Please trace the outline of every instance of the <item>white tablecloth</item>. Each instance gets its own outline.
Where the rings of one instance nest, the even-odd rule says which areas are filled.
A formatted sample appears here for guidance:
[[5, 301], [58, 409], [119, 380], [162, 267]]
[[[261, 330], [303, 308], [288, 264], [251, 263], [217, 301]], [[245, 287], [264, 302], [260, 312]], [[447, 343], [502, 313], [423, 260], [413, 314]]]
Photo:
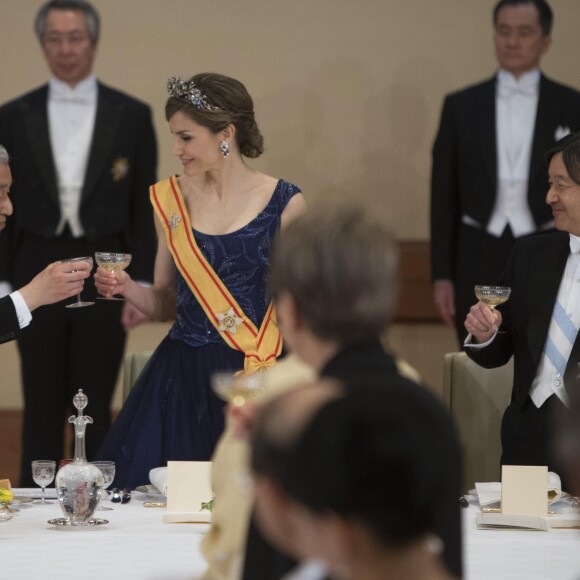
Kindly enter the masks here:
[[561, 529], [548, 532], [507, 530], [501, 531], [476, 529], [475, 519], [478, 509], [472, 505], [467, 509], [463, 509], [464, 564], [465, 580], [580, 580], [580, 530]]
[[[209, 525], [201, 524], [162, 524], [163, 508], [143, 508], [140, 494], [134, 492], [130, 503], [122, 505], [107, 503], [115, 508], [111, 511], [97, 511], [94, 516], [109, 520], [109, 524], [100, 527], [82, 528], [62, 528], [48, 525], [47, 520], [63, 516], [56, 500], [45, 506], [37, 503], [28, 504], [8, 522], [0, 522], [0, 578], [15, 580], [70, 578], [86, 580], [94, 579], [153, 580], [192, 580], [201, 576], [206, 567], [198, 546]], [[476, 507], [463, 509], [465, 580], [580, 580], [580, 530], [557, 530], [549, 532], [534, 532], [477, 530], [475, 526]], [[18, 495], [26, 495], [26, 490], [15, 490]]]
[[[202, 575], [206, 566], [199, 550], [201, 538], [208, 528], [208, 524], [163, 524], [162, 519], [165, 510], [161, 508], [145, 508], [139, 498], [140, 494], [133, 492], [132, 500], [126, 504], [106, 504], [112, 506], [113, 510], [95, 512], [95, 517], [109, 520], [109, 524], [88, 528], [48, 526], [47, 520], [64, 516], [56, 500], [47, 505], [35, 503], [24, 504], [22, 510], [9, 521], [0, 523], [0, 579], [13, 580], [91, 579], [108, 580], [191, 580]], [[26, 495], [26, 490], [15, 490], [16, 495]]]

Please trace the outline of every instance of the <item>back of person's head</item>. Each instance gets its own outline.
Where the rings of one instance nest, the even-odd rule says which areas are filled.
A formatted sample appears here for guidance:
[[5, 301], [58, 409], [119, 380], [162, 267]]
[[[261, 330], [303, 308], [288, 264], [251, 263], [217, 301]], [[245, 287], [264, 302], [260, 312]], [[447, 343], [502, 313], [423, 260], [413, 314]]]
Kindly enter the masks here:
[[498, 14], [502, 8], [526, 5], [532, 5], [537, 9], [539, 17], [539, 21], [544, 35], [550, 35], [553, 22], [553, 12], [550, 6], [546, 0], [500, 0], [494, 8], [493, 15], [493, 22], [494, 26], [497, 24]]
[[[216, 73], [199, 73], [185, 81], [173, 78], [168, 81], [168, 90], [171, 95], [166, 103], [165, 114], [167, 122], [175, 113], [180, 112], [186, 115], [198, 124], [205, 127], [215, 134], [221, 131], [231, 124], [236, 127], [235, 139], [241, 154], [249, 158], [258, 158], [263, 152], [263, 139], [255, 119], [253, 100], [244, 85], [236, 79]], [[193, 91], [198, 91], [199, 98], [192, 101], [189, 97]]]
[[311, 383], [305, 383], [267, 402], [257, 416], [253, 426], [252, 449], [252, 469], [255, 473], [264, 475], [275, 481], [280, 482], [286, 472], [289, 458], [300, 434], [316, 409], [326, 401], [336, 397], [344, 395], [344, 386], [334, 379], [320, 379]]
[[570, 177], [575, 183], [580, 185], [580, 131], [569, 134], [561, 139], [551, 148], [546, 152], [545, 157], [547, 163], [549, 164], [552, 158], [556, 155], [561, 153], [564, 165]]
[[293, 298], [304, 322], [317, 337], [346, 345], [379, 338], [391, 321], [397, 290], [398, 248], [383, 221], [353, 203], [324, 207], [313, 207], [288, 225], [275, 244], [271, 261], [270, 286], [273, 297], [286, 293]]
[[89, 34], [94, 45], [98, 42], [100, 34], [100, 18], [98, 13], [92, 4], [85, 0], [51, 0], [41, 6], [37, 13], [34, 24], [35, 31], [39, 40], [42, 42], [46, 27], [46, 22], [48, 14], [51, 10], [72, 11], [79, 11], [83, 13], [85, 17]]
[[315, 412], [295, 444], [280, 483], [288, 495], [318, 514], [333, 513], [349, 521], [362, 523], [385, 546], [399, 547], [414, 543], [432, 534], [440, 535], [442, 510], [450, 520], [459, 516], [457, 496], [461, 478], [461, 461], [458, 441], [451, 418], [435, 397], [422, 388], [399, 377], [394, 377], [386, 384], [370, 384], [364, 379], [348, 384], [345, 396], [332, 398]]

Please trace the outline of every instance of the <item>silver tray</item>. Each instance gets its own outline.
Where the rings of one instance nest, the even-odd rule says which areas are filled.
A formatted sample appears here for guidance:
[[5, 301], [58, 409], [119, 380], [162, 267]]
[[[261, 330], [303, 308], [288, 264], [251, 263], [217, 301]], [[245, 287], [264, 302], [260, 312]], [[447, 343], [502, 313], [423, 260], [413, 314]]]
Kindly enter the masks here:
[[[60, 526], [68, 526], [70, 527], [81, 528], [85, 526], [72, 526], [67, 518], [56, 518], [54, 519], [50, 519], [47, 523], [51, 525]], [[86, 526], [97, 526], [107, 524], [110, 522], [105, 519], [96, 518], [92, 518], [87, 522]]]

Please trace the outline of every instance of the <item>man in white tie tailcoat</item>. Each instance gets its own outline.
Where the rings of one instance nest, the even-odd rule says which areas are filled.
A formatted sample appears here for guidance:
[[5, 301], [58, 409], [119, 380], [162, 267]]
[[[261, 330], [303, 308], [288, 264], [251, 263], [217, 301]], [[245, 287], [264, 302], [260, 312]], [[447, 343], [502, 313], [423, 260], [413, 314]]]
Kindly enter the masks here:
[[484, 368], [501, 366], [514, 356], [514, 378], [512, 398], [503, 418], [501, 431], [502, 451], [502, 464], [519, 465], [547, 465], [550, 470], [562, 474], [561, 463], [554, 447], [554, 421], [568, 414], [570, 399], [580, 395], [580, 283], [580, 132], [576, 132], [559, 141], [546, 155], [549, 166], [549, 188], [546, 198], [557, 231], [538, 236], [529, 236], [517, 241], [509, 257], [501, 283], [512, 288], [509, 300], [494, 310], [480, 301], [472, 306], [465, 320], [465, 329], [473, 335], [466, 346], [467, 354]]
[[[11, 153], [13, 215], [0, 239], [0, 283], [5, 282], [5, 291], [20, 287], [54, 260], [93, 256], [96, 251], [132, 253], [129, 269], [136, 280], [151, 281], [156, 243], [148, 188], [156, 179], [157, 151], [149, 106], [98, 81], [92, 71], [98, 47], [100, 18], [93, 6], [85, 0], [51, 0], [39, 8], [34, 26], [51, 74], [48, 83], [0, 107], [0, 141]], [[88, 413], [95, 419], [86, 439], [87, 455], [90, 461], [111, 423], [110, 404], [124, 350], [126, 331], [137, 323], [140, 316], [127, 302], [96, 300], [92, 277], [83, 290], [83, 299], [96, 302], [92, 307], [66, 309], [63, 304], [47, 306], [35, 313], [34, 324], [18, 336], [24, 400], [24, 413], [20, 486], [33, 487], [30, 462], [35, 459], [59, 460], [72, 452], [63, 448], [63, 429], [75, 391], [82, 387], [89, 399]]]
[[515, 239], [553, 229], [553, 219], [544, 199], [547, 190], [546, 167], [543, 157], [546, 150], [567, 134], [580, 129], [580, 93], [546, 78], [540, 71], [540, 60], [551, 44], [552, 10], [545, 0], [499, 0], [493, 13], [495, 47], [499, 70], [491, 79], [451, 94], [445, 98], [440, 125], [433, 149], [431, 196], [431, 250], [434, 299], [444, 323], [455, 328], [461, 345], [466, 334], [463, 321], [474, 300], [474, 284], [497, 284]]

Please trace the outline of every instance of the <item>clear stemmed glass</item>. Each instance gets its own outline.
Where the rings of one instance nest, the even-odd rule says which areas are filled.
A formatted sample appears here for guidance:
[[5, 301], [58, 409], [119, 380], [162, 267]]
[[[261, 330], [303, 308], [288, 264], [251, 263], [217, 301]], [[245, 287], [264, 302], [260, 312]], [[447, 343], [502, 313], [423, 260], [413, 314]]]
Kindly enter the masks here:
[[[124, 253], [102, 252], [96, 252], [95, 255], [96, 264], [110, 272], [125, 270], [129, 265], [132, 258], [131, 254]], [[99, 299], [123, 301], [125, 299], [121, 297], [98, 297]]]
[[211, 380], [212, 388], [216, 395], [222, 399], [236, 406], [242, 406], [248, 401], [258, 398], [263, 392], [264, 386], [261, 372], [251, 374], [247, 374], [230, 371], [220, 371], [212, 375]]
[[[511, 292], [511, 287], [482, 285], [475, 285], [474, 289], [476, 298], [489, 306], [492, 311], [497, 306], [504, 303], [509, 299]], [[464, 346], [472, 346], [474, 345], [468, 344], [472, 337], [472, 333], [469, 333], [465, 341]], [[504, 333], [504, 331], [497, 330], [498, 333]]]
[[[90, 462], [95, 466], [102, 472], [104, 480], [103, 491], [105, 491], [110, 486], [114, 479], [115, 473], [115, 463], [112, 461], [94, 461]], [[112, 510], [112, 507], [105, 507], [103, 504], [103, 498], [102, 496], [98, 506], [95, 511], [99, 511]]]
[[481, 301], [488, 305], [493, 309], [497, 306], [505, 302], [509, 299], [511, 292], [511, 288], [509, 287], [498, 286], [476, 285], [474, 288], [476, 297]]
[[[77, 302], [65, 305], [66, 308], [77, 308], [89, 306], [96, 304], [92, 301], [83, 301], [81, 298], [81, 294], [80, 291], [77, 295]], [[93, 260], [90, 256], [88, 257], [81, 257], [61, 260], [61, 263], [73, 263], [81, 261], [89, 262], [91, 270], [93, 266]]]
[[32, 476], [35, 483], [41, 487], [42, 493], [40, 503], [48, 503], [45, 498], [45, 487], [51, 483], [55, 479], [56, 462], [51, 460], [36, 460], [31, 462], [32, 468]]

